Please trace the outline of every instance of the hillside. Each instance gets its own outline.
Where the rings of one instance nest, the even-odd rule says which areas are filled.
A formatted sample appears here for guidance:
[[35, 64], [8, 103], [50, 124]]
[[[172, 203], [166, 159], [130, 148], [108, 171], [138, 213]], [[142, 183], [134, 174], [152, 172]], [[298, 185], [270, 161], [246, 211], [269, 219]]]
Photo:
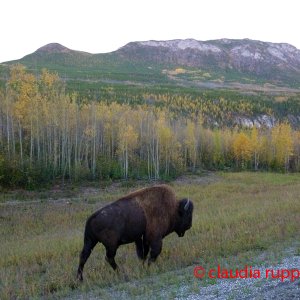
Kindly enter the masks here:
[[[211, 77], [215, 74], [219, 74], [224, 76], [224, 80], [250, 81], [254, 79], [258, 80], [267, 81], [278, 84], [298, 85], [300, 81], [300, 50], [288, 44], [277, 44], [246, 39], [244, 40], [233, 40], [225, 39], [203, 42], [191, 39], [185, 40], [157, 41], [151, 41], [131, 43], [118, 50], [117, 53], [128, 59], [153, 63], [158, 63], [175, 65], [195, 69], [193, 73], [197, 70], [205, 70], [212, 73]], [[245, 76], [249, 78], [241, 78]]]
[[257, 85], [267, 84], [279, 87], [300, 88], [300, 50], [289, 44], [277, 44], [246, 39], [242, 40], [234, 40], [226, 39], [207, 41], [203, 42], [192, 39], [180, 40], [132, 42], [111, 53], [101, 54], [93, 54], [69, 49], [57, 43], [49, 44], [26, 56], [19, 60], [8, 62], [4, 65], [15, 63], [22, 63], [30, 69], [40, 69], [44, 67], [56, 71], [67, 80], [96, 81], [122, 83], [165, 84], [191, 86], [209, 88], [237, 88], [237, 84], [245, 84], [246, 89], [252, 89], [257, 90]]

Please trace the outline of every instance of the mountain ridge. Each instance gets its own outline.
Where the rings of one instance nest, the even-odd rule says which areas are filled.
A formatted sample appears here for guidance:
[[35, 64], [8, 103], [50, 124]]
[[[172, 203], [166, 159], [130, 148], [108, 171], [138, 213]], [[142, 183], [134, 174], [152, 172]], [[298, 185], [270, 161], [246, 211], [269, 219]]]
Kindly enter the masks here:
[[225, 39], [206, 41], [200, 41], [193, 39], [177, 40], [161, 41], [153, 41], [133, 42], [121, 47], [118, 51], [130, 59], [143, 59], [150, 62], [151, 61], [173, 63], [185, 66], [211, 69], [211, 67], [216, 67], [223, 70], [229, 69], [233, 69], [239, 72], [265, 76], [274, 71], [278, 72], [293, 73], [300, 76], [300, 50], [290, 44], [282, 43], [273, 43], [251, 40], [250, 39], [236, 40]]
[[[202, 41], [191, 39], [155, 40], [130, 42], [116, 50], [108, 53], [93, 54], [82, 51], [73, 50], [58, 43], [51, 43], [44, 46], [18, 60], [8, 62], [4, 64], [22, 63], [30, 69], [44, 68], [67, 74], [72, 68], [72, 73], [78, 80], [83, 73], [88, 77], [91, 73], [94, 79], [98, 77], [111, 79], [120, 78], [124, 81], [130, 79], [146, 82], [151, 76], [151, 82], [170, 81], [174, 84], [196, 84], [200, 82], [238, 82], [262, 84], [268, 83], [280, 86], [286, 86], [300, 89], [300, 50], [292, 45], [285, 43], [274, 43], [248, 39], [222, 39]], [[180, 68], [184, 70], [179, 74], [174, 74], [173, 70]]]
[[35, 53], [42, 52], [51, 53], [55, 52], [56, 53], [67, 53], [73, 51], [74, 51], [64, 46], [59, 43], [49, 43], [39, 48], [35, 51]]
[[84, 51], [76, 50], [71, 49], [59, 43], [53, 42], [54, 43], [49, 43], [39, 48], [34, 52], [31, 54], [38, 53], [79, 53], [89, 55], [94, 55], [92, 54]]

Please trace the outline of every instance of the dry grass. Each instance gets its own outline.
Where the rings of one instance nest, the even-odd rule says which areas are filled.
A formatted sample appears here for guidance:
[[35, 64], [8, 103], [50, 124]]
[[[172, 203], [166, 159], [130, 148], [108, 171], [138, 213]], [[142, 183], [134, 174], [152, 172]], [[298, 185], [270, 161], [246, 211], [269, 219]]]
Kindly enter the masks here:
[[134, 245], [123, 246], [119, 248], [116, 259], [122, 270], [119, 274], [114, 273], [104, 260], [104, 248], [100, 244], [95, 248], [85, 268], [85, 281], [80, 286], [75, 279], [78, 257], [82, 244], [84, 224], [87, 217], [91, 212], [124, 193], [124, 188], [109, 193], [105, 193], [86, 201], [79, 199], [70, 203], [62, 202], [43, 202], [12, 205], [4, 204], [0, 206], [0, 299], [55, 297], [68, 294], [73, 290], [82, 291], [109, 286], [148, 277], [199, 263], [207, 264], [219, 258], [242, 253], [249, 250], [266, 249], [275, 242], [287, 240], [299, 232], [300, 226], [300, 176], [265, 173], [231, 173], [218, 175], [222, 178], [214, 183], [203, 185], [198, 183], [180, 184], [173, 185], [179, 197], [189, 196], [195, 203], [193, 227], [182, 239], [173, 234], [165, 238], [162, 253], [156, 264], [150, 268], [144, 267], [139, 263], [135, 253]]

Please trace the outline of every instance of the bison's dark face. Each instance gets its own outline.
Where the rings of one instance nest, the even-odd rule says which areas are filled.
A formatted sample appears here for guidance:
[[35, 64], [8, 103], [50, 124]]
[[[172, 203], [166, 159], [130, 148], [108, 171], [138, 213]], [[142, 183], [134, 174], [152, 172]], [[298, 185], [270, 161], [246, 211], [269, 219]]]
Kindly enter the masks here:
[[191, 228], [192, 224], [193, 204], [190, 200], [186, 199], [179, 200], [178, 215], [175, 227], [175, 231], [178, 235], [179, 237], [183, 237], [185, 233], [185, 231]]

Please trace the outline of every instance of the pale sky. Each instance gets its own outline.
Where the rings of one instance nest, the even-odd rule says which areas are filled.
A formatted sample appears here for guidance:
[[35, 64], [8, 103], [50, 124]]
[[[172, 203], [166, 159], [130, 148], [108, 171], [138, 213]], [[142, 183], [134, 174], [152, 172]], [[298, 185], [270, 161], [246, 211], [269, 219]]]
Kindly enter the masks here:
[[0, 7], [0, 62], [17, 59], [35, 51], [39, 47], [52, 42], [57, 42], [69, 48], [94, 53], [110, 52], [132, 41], [159, 40], [193, 38], [199, 40], [206, 40], [224, 38], [247, 38], [265, 41], [290, 43], [300, 49], [300, 0], [162, 0], [30, 0], [1, 0]]

